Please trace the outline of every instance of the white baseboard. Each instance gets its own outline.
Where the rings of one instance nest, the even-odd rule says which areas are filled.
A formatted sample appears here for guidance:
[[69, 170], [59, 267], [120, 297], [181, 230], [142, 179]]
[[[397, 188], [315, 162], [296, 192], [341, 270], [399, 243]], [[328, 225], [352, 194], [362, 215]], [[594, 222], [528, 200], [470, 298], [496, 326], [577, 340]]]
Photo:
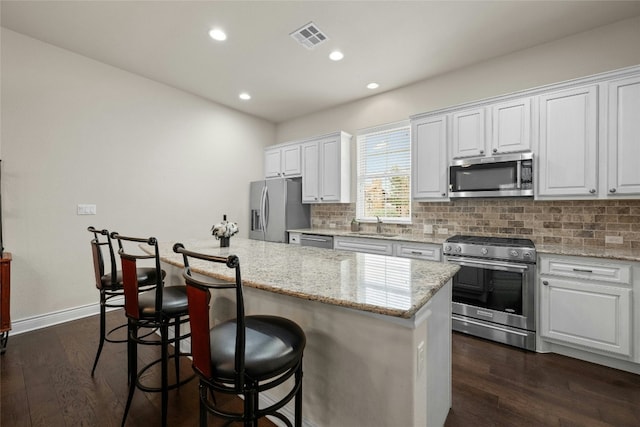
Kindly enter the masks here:
[[[12, 328], [9, 334], [15, 335], [55, 325], [99, 314], [100, 308], [99, 302], [96, 303], [80, 306], [58, 311], [12, 321]], [[123, 297], [115, 298], [109, 303], [123, 303]], [[111, 308], [108, 311], [114, 310], [118, 308]]]

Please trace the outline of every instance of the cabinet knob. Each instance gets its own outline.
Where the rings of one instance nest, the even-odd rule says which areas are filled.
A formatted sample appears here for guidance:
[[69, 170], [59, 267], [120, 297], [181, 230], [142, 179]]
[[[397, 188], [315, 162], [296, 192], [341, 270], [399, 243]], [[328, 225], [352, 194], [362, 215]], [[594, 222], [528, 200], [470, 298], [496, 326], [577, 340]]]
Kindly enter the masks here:
[[479, 152], [480, 154], [484, 154], [484, 150], [480, 150]]
[[497, 153], [498, 152], [497, 148], [495, 148], [491, 151], [493, 151], [493, 153]]
[[442, 197], [446, 197], [446, 194], [448, 193], [442, 193]]
[[544, 281], [542, 282], [544, 286], [548, 286], [549, 284], [549, 282], [548, 281]]
[[616, 192], [616, 188], [612, 188], [608, 191], [611, 193], [615, 193]]
[[595, 194], [596, 193], [596, 189], [592, 189], [588, 191], [592, 194]]
[[323, 200], [325, 198], [321, 197], [320, 196], [320, 200]]

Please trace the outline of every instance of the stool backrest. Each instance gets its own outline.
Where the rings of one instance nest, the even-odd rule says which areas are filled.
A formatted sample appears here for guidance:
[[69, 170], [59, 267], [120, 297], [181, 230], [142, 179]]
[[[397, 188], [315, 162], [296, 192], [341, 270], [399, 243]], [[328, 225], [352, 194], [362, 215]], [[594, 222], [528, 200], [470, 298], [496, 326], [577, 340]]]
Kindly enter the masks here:
[[105, 264], [104, 260], [103, 247], [107, 247], [109, 256], [110, 268], [111, 287], [115, 287], [117, 284], [117, 267], [116, 260], [111, 238], [107, 229], [99, 230], [91, 226], [87, 228], [89, 232], [93, 233], [94, 237], [91, 241], [95, 277], [96, 281], [96, 286], [99, 290], [103, 288], [103, 282], [102, 278], [105, 274]]
[[[140, 319], [140, 311], [138, 299], [139, 295], [139, 287], [137, 269], [137, 262], [140, 260], [154, 259], [156, 272], [155, 276], [158, 281], [155, 288], [155, 313], [158, 318], [162, 316], [163, 294], [164, 281], [163, 280], [158, 248], [158, 243], [156, 237], [142, 238], [123, 236], [116, 232], [111, 232], [111, 238], [117, 240], [119, 249], [118, 252], [120, 256], [122, 265], [122, 277], [124, 289], [125, 301], [125, 312], [128, 317], [135, 319]], [[140, 245], [147, 245], [152, 248], [152, 254], [148, 254], [136, 253], [131, 250], [135, 244]]]
[[[224, 257], [203, 254], [187, 250], [182, 243], [176, 243], [173, 248], [174, 252], [182, 254], [184, 266], [183, 277], [187, 286], [187, 291], [191, 332], [191, 338], [193, 366], [202, 375], [208, 378], [212, 378], [211, 366], [210, 327], [209, 322], [210, 300], [210, 290], [227, 289], [235, 289], [236, 299], [236, 320], [235, 367], [236, 376], [235, 383], [236, 387], [240, 388], [244, 382], [245, 362], [245, 331], [244, 306], [239, 257], [232, 255]], [[190, 258], [206, 262], [198, 264], [204, 266], [208, 263], [224, 264], [229, 268], [235, 270], [235, 282], [202, 275], [198, 275], [198, 265], [191, 265]]]

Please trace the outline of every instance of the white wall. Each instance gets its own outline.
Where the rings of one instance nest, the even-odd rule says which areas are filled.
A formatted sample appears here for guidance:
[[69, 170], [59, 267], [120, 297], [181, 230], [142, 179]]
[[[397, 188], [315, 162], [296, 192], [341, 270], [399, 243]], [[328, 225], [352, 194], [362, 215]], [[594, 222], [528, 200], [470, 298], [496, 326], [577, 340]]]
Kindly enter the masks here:
[[[221, 220], [224, 213], [239, 224], [241, 235], [247, 236], [249, 181], [263, 177], [262, 149], [275, 142], [275, 125], [207, 101], [203, 99], [2, 28], [1, 40], [2, 162], [2, 202], [5, 249], [13, 253], [11, 311], [14, 324], [22, 319], [97, 302], [98, 296], [94, 283], [87, 226], [91, 225], [142, 237], [155, 236], [162, 240], [178, 240], [207, 237], [212, 224]], [[97, 216], [76, 216], [76, 205], [80, 203], [97, 204]]]
[[413, 115], [491, 97], [640, 64], [640, 16], [535, 47], [517, 52], [419, 82], [415, 84], [279, 124], [277, 128], [277, 142], [283, 142], [341, 130], [356, 135], [358, 129], [404, 120]]

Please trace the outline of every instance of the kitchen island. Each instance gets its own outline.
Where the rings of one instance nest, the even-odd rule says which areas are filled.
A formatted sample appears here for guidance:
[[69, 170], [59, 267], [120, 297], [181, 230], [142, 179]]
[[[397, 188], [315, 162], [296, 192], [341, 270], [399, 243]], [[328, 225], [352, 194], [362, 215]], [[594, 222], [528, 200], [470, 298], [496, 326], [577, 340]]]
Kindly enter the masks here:
[[[451, 403], [451, 278], [459, 268], [454, 265], [408, 259], [265, 242], [233, 237], [229, 248], [221, 248], [215, 239], [182, 242], [187, 249], [215, 255], [237, 255], [240, 260], [247, 314], [275, 314], [294, 320], [302, 327], [307, 336], [304, 364], [303, 401], [304, 424], [311, 426], [443, 426]], [[166, 264], [168, 283], [182, 283], [182, 258], [173, 252], [171, 243], [160, 244], [161, 258]], [[232, 293], [218, 294], [211, 304], [213, 321], [221, 321], [233, 316]], [[196, 271], [214, 277], [233, 280], [233, 271], [221, 265], [195, 263], [191, 266]], [[266, 396], [265, 403], [280, 396]]]

